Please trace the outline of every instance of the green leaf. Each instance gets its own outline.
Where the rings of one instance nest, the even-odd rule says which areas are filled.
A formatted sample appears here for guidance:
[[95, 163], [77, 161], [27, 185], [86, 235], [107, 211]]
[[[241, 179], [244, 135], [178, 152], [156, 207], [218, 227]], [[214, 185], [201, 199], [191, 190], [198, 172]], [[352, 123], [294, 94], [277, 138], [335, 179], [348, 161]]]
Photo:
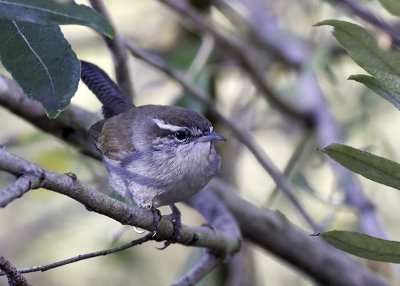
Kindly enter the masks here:
[[338, 230], [321, 233], [321, 235], [328, 243], [337, 248], [350, 254], [364, 258], [378, 261], [396, 263], [400, 263], [400, 242], [381, 239], [361, 233], [345, 231], [339, 231]]
[[0, 43], [0, 59], [4, 66], [11, 74], [28, 96], [42, 103], [47, 113], [51, 117], [56, 117], [70, 102], [70, 100], [77, 90], [80, 76], [80, 63], [75, 54], [61, 32], [59, 27], [55, 25], [49, 25], [47, 26], [34, 24], [27, 22], [18, 22], [6, 20], [0, 20]]
[[328, 156], [350, 170], [376, 182], [398, 189], [400, 189], [400, 164], [397, 163], [385, 158], [377, 156], [367, 152], [348, 146], [340, 144], [331, 144], [322, 151], [328, 155]]
[[46, 25], [53, 24], [59, 25], [68, 24], [76, 24], [90, 27], [107, 36], [113, 37], [114, 33], [113, 29], [103, 16], [88, 6], [75, 4], [72, 0], [61, 1], [49, 0], [0, 0], [0, 18], [4, 18], [16, 21], [25, 21], [33, 23]]
[[334, 28], [333, 34], [340, 44], [344, 47], [355, 62], [378, 80], [382, 84], [395, 92], [400, 93], [400, 65], [398, 64], [400, 61], [400, 52], [397, 50], [381, 50], [378, 45], [374, 37], [365, 29], [357, 25], [348, 22], [335, 20], [327, 20], [316, 24], [316, 26], [329, 25], [333, 26]]
[[400, 1], [398, 0], [379, 0], [379, 1], [384, 8], [389, 12], [394, 15], [400, 16]]
[[367, 75], [363, 75], [359, 74], [360, 75], [353, 75], [349, 77], [349, 79], [354, 80], [363, 84], [380, 96], [388, 101], [393, 104], [396, 108], [400, 110], [400, 94], [397, 93], [389, 89], [381, 84], [378, 80], [373, 77]]

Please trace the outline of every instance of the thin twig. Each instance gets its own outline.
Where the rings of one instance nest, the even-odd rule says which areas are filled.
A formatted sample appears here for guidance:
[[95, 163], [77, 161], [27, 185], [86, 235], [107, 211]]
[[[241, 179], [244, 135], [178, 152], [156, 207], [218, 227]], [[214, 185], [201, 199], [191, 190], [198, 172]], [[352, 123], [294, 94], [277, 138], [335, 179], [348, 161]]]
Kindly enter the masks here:
[[[222, 203], [207, 187], [200, 192], [195, 194], [184, 202], [199, 211], [201, 215], [205, 218], [208, 224], [212, 226], [213, 229], [219, 230], [233, 237], [241, 237], [240, 229], [235, 219], [231, 214], [223, 203]], [[226, 254], [221, 254], [211, 253], [210, 251], [206, 251], [201, 260], [175, 283], [174, 285], [194, 285], [210, 272], [214, 268], [226, 257]], [[239, 241], [238, 250], [241, 244]]]
[[201, 45], [195, 57], [187, 71], [185, 75], [185, 77], [189, 80], [194, 80], [198, 74], [207, 62], [212, 52], [215, 45], [215, 42], [213, 37], [212, 37], [207, 33], [205, 34], [204, 34], [202, 38]]
[[255, 157], [264, 169], [271, 177], [305, 220], [311, 228], [315, 231], [319, 229], [317, 225], [294, 196], [294, 192], [288, 181], [280, 172], [278, 168], [274, 165], [272, 161], [257, 143], [248, 131], [240, 128], [239, 126], [223, 115], [219, 109], [203, 90], [195, 86], [188, 81], [178, 72], [170, 68], [166, 63], [156, 56], [149, 54], [135, 46], [132, 42], [126, 40], [126, 44], [129, 50], [134, 56], [139, 58], [154, 67], [163, 72], [181, 85], [190, 95], [208, 108], [220, 121], [223, 124], [230, 129], [233, 133], [250, 151]]
[[108, 12], [102, 0], [90, 0], [91, 6], [106, 18], [109, 24], [113, 26], [115, 34], [113, 39], [108, 38], [110, 37], [102, 36], [105, 41], [112, 54], [113, 59], [115, 68], [116, 79], [119, 86], [122, 91], [128, 98], [131, 102], [134, 98], [134, 91], [133, 84], [131, 79], [129, 67], [128, 65], [129, 61], [128, 54], [122, 40], [120, 35], [113, 24]]
[[197, 283], [212, 270], [222, 261], [221, 257], [214, 254], [210, 252], [206, 252], [206, 253], [198, 263], [192, 268], [183, 276], [171, 285], [176, 286], [187, 286], [194, 285]]
[[5, 191], [0, 192], [0, 207], [6, 207], [10, 203], [16, 199], [21, 197], [22, 195], [30, 190], [39, 188], [41, 183], [41, 177], [37, 175], [25, 174], [16, 179], [11, 185], [4, 190]]
[[[295, 167], [301, 158], [305, 149], [306, 149], [310, 136], [310, 132], [306, 131], [298, 145], [296, 147], [285, 167], [283, 173], [285, 177], [290, 178]], [[265, 203], [266, 206], [270, 206], [276, 197], [279, 193], [279, 187], [275, 186], [273, 190], [267, 199]]]
[[0, 269], [5, 273], [2, 275], [6, 275], [10, 286], [30, 286], [30, 285], [27, 281], [24, 276], [22, 276], [18, 270], [4, 257], [0, 255]]
[[[83, 254], [76, 256], [63, 260], [43, 265], [17, 269], [18, 273], [29, 273], [41, 271], [43, 272], [52, 269], [63, 266], [69, 264], [84, 260], [100, 256], [105, 256], [117, 252], [139, 245], [144, 243], [153, 239], [154, 234], [151, 232], [146, 235], [140, 238], [120, 245], [110, 248], [99, 251]], [[0, 276], [6, 274], [0, 272]]]

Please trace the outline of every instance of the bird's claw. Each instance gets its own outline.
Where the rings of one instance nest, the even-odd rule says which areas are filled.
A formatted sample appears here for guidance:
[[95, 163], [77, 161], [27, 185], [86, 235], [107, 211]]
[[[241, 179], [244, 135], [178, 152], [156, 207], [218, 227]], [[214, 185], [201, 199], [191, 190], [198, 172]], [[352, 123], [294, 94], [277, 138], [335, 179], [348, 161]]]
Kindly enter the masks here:
[[166, 249], [168, 246], [172, 244], [177, 242], [181, 229], [182, 225], [181, 220], [181, 214], [178, 208], [173, 204], [169, 206], [171, 207], [172, 213], [163, 217], [171, 220], [173, 224], [174, 230], [173, 228], [173, 233], [172, 237], [164, 242], [164, 246], [156, 249], [162, 250]]

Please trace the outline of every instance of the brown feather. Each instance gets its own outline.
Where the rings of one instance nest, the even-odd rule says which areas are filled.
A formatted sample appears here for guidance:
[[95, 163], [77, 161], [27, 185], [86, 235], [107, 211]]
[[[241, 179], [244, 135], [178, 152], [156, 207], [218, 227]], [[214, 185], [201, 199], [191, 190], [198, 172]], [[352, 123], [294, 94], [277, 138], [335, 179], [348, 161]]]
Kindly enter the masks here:
[[132, 141], [132, 133], [133, 131], [129, 124], [127, 116], [120, 116], [122, 115], [115, 116], [109, 119], [105, 119], [100, 121], [96, 123], [91, 127], [89, 131], [89, 135], [92, 140], [101, 153], [111, 159], [116, 160], [121, 160], [125, 156], [135, 150]]

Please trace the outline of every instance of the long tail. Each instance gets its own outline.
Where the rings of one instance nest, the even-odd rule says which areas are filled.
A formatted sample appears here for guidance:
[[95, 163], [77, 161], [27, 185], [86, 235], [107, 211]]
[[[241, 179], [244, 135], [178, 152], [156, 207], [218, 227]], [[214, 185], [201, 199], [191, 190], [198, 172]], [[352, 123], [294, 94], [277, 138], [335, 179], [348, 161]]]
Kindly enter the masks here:
[[109, 118], [119, 114], [125, 112], [135, 106], [128, 100], [128, 99], [121, 91], [115, 82], [100, 68], [96, 65], [85, 61], [81, 61], [81, 79], [87, 86], [96, 96], [103, 105], [103, 114], [105, 118]]

